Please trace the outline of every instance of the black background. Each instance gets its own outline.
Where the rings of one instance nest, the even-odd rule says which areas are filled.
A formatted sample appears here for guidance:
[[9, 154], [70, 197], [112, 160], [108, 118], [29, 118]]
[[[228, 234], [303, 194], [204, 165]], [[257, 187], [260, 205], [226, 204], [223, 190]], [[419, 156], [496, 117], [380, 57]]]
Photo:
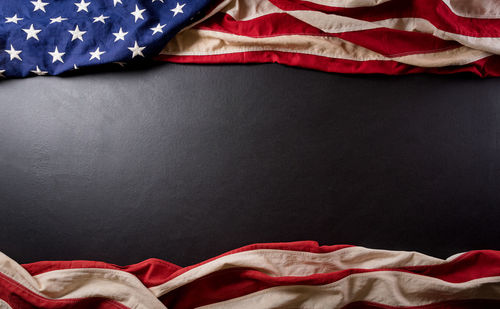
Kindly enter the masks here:
[[409, 77], [339, 75], [274, 65], [184, 65], [165, 64], [117, 72], [109, 71], [66, 77], [32, 78], [0, 81], [0, 250], [21, 263], [43, 260], [78, 259], [101, 260], [117, 264], [128, 264], [155, 257], [185, 266], [250, 243], [302, 240], [315, 240], [324, 245], [351, 244], [383, 249], [414, 250], [440, 257], [472, 249], [500, 249], [500, 152], [498, 147], [500, 127], [500, 79], [478, 79], [469, 75], [445, 76], [415, 75]]

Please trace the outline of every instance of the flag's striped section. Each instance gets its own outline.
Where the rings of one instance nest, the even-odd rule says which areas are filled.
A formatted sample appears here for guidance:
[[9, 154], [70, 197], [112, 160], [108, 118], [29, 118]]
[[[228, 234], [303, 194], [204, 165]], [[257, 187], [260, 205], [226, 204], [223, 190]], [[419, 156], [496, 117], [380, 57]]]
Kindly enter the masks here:
[[224, 254], [193, 266], [183, 268], [157, 259], [151, 259], [138, 264], [122, 267], [101, 262], [75, 261], [38, 262], [24, 265], [19, 265], [5, 255], [0, 255], [0, 308], [227, 308], [498, 308], [500, 304], [500, 252], [487, 250], [469, 252], [455, 255], [444, 260], [413, 252], [376, 250], [353, 246], [319, 246], [314, 242], [262, 244], [247, 246]]
[[500, 76], [500, 6], [496, 0], [467, 1], [457, 0], [388, 0], [384, 1], [362, 0], [327, 1], [323, 0], [300, 1], [296, 0], [225, 0], [211, 12], [211, 17], [183, 31], [167, 44], [158, 59], [176, 62], [218, 63], [223, 62], [276, 62], [328, 71], [358, 73], [383, 73], [396, 74], [418, 72], [448, 73], [467, 71], [483, 76]]
[[390, 306], [424, 306], [438, 302], [449, 300], [478, 298], [500, 300], [500, 288], [498, 284], [500, 277], [491, 277], [472, 280], [464, 283], [454, 284], [432, 278], [425, 277], [399, 271], [379, 271], [373, 272], [354, 274], [339, 280], [335, 280], [331, 283], [318, 285], [295, 285], [277, 286], [221, 302], [205, 306], [203, 308], [288, 308], [327, 308], [333, 304], [338, 308], [342, 308], [353, 302], [363, 301]]

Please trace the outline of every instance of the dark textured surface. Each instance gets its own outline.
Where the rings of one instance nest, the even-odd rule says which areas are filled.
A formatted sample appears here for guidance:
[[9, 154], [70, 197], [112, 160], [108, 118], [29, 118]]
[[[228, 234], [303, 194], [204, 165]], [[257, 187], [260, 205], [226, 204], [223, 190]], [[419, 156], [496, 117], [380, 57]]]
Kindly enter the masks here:
[[243, 66], [206, 66], [166, 64], [139, 71], [109, 72], [62, 78], [33, 78], [0, 82], [0, 250], [20, 262], [54, 259], [90, 259], [122, 264], [134, 263], [150, 257], [157, 257], [182, 265], [194, 263], [249, 243], [315, 239], [322, 244], [354, 244], [377, 248], [415, 250], [441, 257], [471, 249], [500, 249], [500, 152], [498, 146], [500, 123], [500, 79], [481, 80], [470, 76], [347, 76], [269, 65]]

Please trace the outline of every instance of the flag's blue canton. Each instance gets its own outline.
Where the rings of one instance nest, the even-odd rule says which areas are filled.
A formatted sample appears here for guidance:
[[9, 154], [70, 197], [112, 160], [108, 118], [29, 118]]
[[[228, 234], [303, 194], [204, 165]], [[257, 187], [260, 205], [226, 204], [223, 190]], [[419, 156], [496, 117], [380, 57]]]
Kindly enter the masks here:
[[125, 62], [137, 57], [145, 57], [158, 54], [170, 38], [184, 26], [194, 19], [210, 0], [0, 0], [0, 76], [52, 75], [86, 66], [112, 62]]

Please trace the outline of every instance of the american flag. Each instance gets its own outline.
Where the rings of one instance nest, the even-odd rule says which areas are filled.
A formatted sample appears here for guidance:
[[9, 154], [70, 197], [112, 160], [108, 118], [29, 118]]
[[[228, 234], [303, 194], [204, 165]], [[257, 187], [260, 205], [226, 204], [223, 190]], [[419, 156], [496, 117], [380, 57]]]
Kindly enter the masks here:
[[401, 74], [422, 72], [439, 73], [471, 72], [481, 76], [500, 76], [500, 6], [497, 0], [223, 0], [176, 1], [172, 0], [71, 0], [26, 0], [4, 1], [0, 3], [0, 13], [4, 20], [0, 24], [0, 71], [4, 76], [18, 76], [56, 74], [81, 67], [112, 62], [122, 64], [133, 59], [149, 57], [165, 61], [191, 63], [228, 63], [273, 62], [332, 72]]
[[500, 76], [500, 2], [496, 0], [310, 0], [306, 1], [292, 0], [223, 0], [211, 13], [209, 18], [174, 37], [161, 53], [160, 59], [173, 62], [222, 63], [273, 62], [325, 71], [348, 73], [373, 73], [400, 74], [426, 72], [439, 73], [471, 72], [481, 76]]
[[485, 250], [457, 254], [446, 259], [441, 259], [414, 252], [378, 250], [346, 245], [320, 246], [314, 241], [286, 243], [256, 244], [237, 249], [192, 266], [182, 267], [157, 259], [150, 259], [134, 265], [120, 266], [95, 261], [46, 261], [20, 265], [0, 252], [0, 308], [132, 308], [136, 309], [175, 308], [236, 308], [240, 309], [277, 308], [371, 308], [471, 308], [500, 308], [500, 252]]
[[[5, 76], [51, 75], [88, 66], [112, 62], [125, 62], [144, 57], [176, 62], [217, 63], [275, 62], [333, 72], [398, 74], [422, 72], [441, 73], [470, 72], [483, 76], [500, 76], [500, 7], [497, 0], [227, 0], [220, 1], [104, 0], [57, 1], [53, 0], [3, 0], [0, 5], [0, 73]], [[133, 265], [121, 266], [95, 261], [43, 261], [22, 265], [0, 253], [0, 308], [245, 308], [500, 308], [500, 252], [491, 250], [472, 251], [441, 259], [414, 252], [378, 250], [346, 245], [320, 246], [312, 241], [291, 243], [257, 244], [237, 249], [192, 266], [183, 267], [157, 259], [150, 259]]]
[[13, 1], [3, 0], [0, 4], [0, 73], [4, 76], [53, 75], [87, 66], [112, 62], [120, 63], [143, 57], [157, 55], [173, 35], [200, 15], [208, 0], [189, 1], [157, 0], [35, 0], [17, 0]]

